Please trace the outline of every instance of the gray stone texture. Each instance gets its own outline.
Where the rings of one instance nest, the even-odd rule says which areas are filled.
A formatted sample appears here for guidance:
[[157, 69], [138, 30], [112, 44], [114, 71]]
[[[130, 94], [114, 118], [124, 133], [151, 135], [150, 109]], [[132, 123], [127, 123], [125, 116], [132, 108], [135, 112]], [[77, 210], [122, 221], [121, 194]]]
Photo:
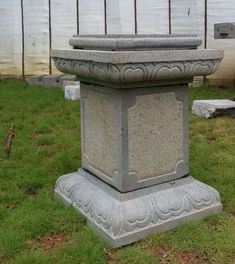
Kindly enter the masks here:
[[212, 100], [196, 100], [193, 102], [192, 111], [194, 114], [200, 116], [208, 118], [224, 115], [227, 115], [235, 117], [235, 101], [233, 101], [226, 99], [220, 99], [214, 100], [216, 99]]
[[168, 86], [134, 89], [119, 90], [95, 85], [89, 85], [81, 82], [81, 105], [82, 139], [82, 166], [96, 175], [122, 192], [130, 191], [136, 189], [182, 177], [189, 173], [188, 166], [188, 125], [186, 121], [188, 113], [187, 85], [175, 86]]
[[95, 174], [99, 173], [111, 179], [115, 173], [118, 172], [118, 135], [118, 121], [117, 123], [119, 109], [114, 97], [109, 93], [103, 93], [98, 90], [93, 89], [87, 86], [82, 83], [82, 112], [83, 147], [82, 162], [82, 167], [92, 170]]
[[[184, 135], [183, 132], [183, 101], [178, 101], [175, 97], [175, 92], [170, 92], [155, 94], [140, 95], [136, 96], [136, 103], [128, 109], [128, 141], [129, 163], [129, 170], [128, 175], [136, 174], [138, 180], [142, 180], [156, 177], [174, 172], [176, 170], [179, 163], [184, 161], [183, 140]], [[187, 171], [182, 175], [178, 175], [179, 178], [185, 175]]]
[[198, 219], [213, 213], [220, 212], [222, 208], [219, 195], [217, 191], [211, 187], [196, 180], [191, 177], [180, 179], [166, 183], [130, 192], [123, 194], [119, 192], [84, 170], [79, 170], [81, 171], [60, 177], [56, 183], [55, 194], [59, 198], [66, 204], [73, 207], [88, 218], [88, 223], [113, 247], [119, 247], [123, 245], [129, 244], [141, 239], [154, 232], [162, 232], [175, 227], [191, 219]]
[[119, 50], [136, 50], [165, 49], [191, 49], [196, 48], [201, 45], [202, 41], [197, 35], [180, 35], [175, 34], [167, 35], [145, 34], [141, 35], [141, 34], [136, 35], [132, 34], [127, 35], [127, 34], [114, 35], [79, 35], [75, 36], [69, 41], [70, 45], [77, 49], [82, 49], [93, 50], [91, 49], [100, 50], [110, 50], [114, 51]]

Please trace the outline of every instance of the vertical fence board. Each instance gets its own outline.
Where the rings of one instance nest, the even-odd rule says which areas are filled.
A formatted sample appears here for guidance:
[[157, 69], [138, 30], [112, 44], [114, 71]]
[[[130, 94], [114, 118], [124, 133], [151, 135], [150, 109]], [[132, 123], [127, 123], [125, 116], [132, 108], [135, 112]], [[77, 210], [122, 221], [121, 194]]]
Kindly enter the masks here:
[[105, 29], [104, 14], [105, 13], [104, 6], [104, 0], [81, 0], [79, 3], [79, 28], [80, 34], [103, 34], [105, 33]]
[[135, 14], [134, 7], [134, 1], [132, 0], [107, 0], [107, 33], [110, 34], [134, 34], [135, 30], [135, 23], [134, 12]]
[[224, 50], [224, 58], [220, 68], [217, 72], [209, 78], [215, 79], [222, 80], [220, 79], [229, 80], [235, 80], [235, 39], [214, 39], [214, 24], [216, 23], [231, 22], [235, 22], [235, 5], [234, 0], [208, 0], [208, 34], [207, 47], [210, 48], [220, 49]]
[[168, 1], [164, 0], [147, 0], [143, 1], [141, 0], [137, 0], [137, 32], [138, 34], [145, 33], [168, 34], [169, 32], [169, 6]]
[[199, 29], [197, 23], [197, 2], [194, 0], [180, 0], [182, 1], [176, 0], [171, 0], [171, 16], [172, 26], [171, 24], [172, 29], [172, 33], [179, 34], [187, 34], [198, 33]]
[[44, 74], [48, 74], [49, 70], [49, 7], [48, 0], [24, 0], [24, 12], [25, 34], [25, 75]]
[[0, 5], [0, 77], [3, 75], [13, 75], [20, 76], [22, 73], [22, 37], [21, 16], [21, 0], [15, 1], [13, 5], [12, 2], [8, 0], [1, 0]]
[[205, 0], [196, 0], [196, 25], [195, 34], [197, 34], [202, 40], [202, 44], [200, 48], [204, 48], [205, 46]]
[[[76, 0], [53, 0], [51, 3], [51, 18], [52, 46], [53, 49], [57, 49], [70, 48], [69, 43], [69, 39], [74, 35], [77, 33], [77, 11], [76, 9], [77, 5]], [[54, 64], [53, 62], [52, 64], [52, 72], [54, 73], [58, 73]]]

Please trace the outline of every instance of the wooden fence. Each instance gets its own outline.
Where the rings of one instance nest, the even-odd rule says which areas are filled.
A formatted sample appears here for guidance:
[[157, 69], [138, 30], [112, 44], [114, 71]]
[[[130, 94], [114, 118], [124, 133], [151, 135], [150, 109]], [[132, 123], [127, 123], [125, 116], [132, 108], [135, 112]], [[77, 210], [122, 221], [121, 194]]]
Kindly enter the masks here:
[[195, 33], [201, 36], [203, 41], [202, 48], [216, 48], [225, 50], [225, 58], [219, 71], [210, 78], [217, 82], [234, 82], [235, 78], [235, 40], [214, 40], [214, 24], [222, 22], [235, 22], [235, 0], [123, 0], [0, 0], [0, 76], [10, 75], [19, 76], [56, 73], [55, 67], [50, 59], [49, 52], [50, 48], [70, 48], [68, 44], [68, 39], [74, 34], [87, 34], [150, 33], [168, 34], [171, 33]]

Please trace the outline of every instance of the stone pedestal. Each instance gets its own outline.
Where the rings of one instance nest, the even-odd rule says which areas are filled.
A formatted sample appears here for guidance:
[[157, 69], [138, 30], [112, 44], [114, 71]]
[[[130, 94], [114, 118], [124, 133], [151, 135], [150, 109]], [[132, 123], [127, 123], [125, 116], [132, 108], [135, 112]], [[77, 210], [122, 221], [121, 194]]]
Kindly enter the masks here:
[[215, 50], [196, 50], [201, 41], [196, 36], [159, 36], [153, 35], [127, 36], [123, 35], [117, 36], [77, 36], [70, 40], [73, 50], [53, 50], [51, 54], [58, 69], [66, 73], [75, 74], [81, 81], [82, 169], [78, 172], [60, 177], [57, 182], [55, 191], [56, 195], [77, 209], [86, 216], [90, 224], [114, 247], [126, 245], [144, 237], [151, 232], [160, 232], [174, 227], [188, 219], [199, 218], [222, 209], [218, 192], [212, 188], [189, 177], [188, 158], [188, 84], [194, 76], [211, 74], [217, 69], [222, 57], [222, 52]]

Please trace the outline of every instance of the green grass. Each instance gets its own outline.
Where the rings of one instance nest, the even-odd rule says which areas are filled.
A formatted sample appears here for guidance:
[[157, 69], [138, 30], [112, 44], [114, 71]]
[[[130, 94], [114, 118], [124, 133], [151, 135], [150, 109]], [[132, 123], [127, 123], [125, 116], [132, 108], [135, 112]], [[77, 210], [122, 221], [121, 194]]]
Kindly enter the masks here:
[[[80, 135], [79, 102], [64, 101], [62, 90], [33, 87], [21, 81], [9, 80], [0, 82], [0, 147], [3, 147], [8, 130], [12, 123], [16, 125], [17, 133], [13, 143], [12, 152], [9, 161], [0, 150], [0, 263], [30, 264], [35, 263], [43, 264], [50, 263], [66, 264], [76, 263], [83, 264], [116, 263], [120, 264], [179, 263], [203, 263], [230, 264], [235, 263], [235, 119], [226, 117], [208, 120], [190, 115], [190, 173], [198, 179], [216, 188], [221, 194], [224, 207], [224, 212], [218, 215], [212, 216], [200, 221], [193, 221], [181, 226], [174, 230], [160, 234], [152, 235], [146, 239], [132, 245], [119, 249], [113, 250], [103, 241], [86, 225], [84, 217], [76, 213], [73, 209], [65, 207], [53, 198], [53, 191], [56, 179], [61, 175], [75, 171], [80, 165]], [[229, 98], [235, 95], [235, 89], [219, 89], [204, 87], [204, 88], [190, 88], [190, 104], [193, 99], [214, 98]]]

